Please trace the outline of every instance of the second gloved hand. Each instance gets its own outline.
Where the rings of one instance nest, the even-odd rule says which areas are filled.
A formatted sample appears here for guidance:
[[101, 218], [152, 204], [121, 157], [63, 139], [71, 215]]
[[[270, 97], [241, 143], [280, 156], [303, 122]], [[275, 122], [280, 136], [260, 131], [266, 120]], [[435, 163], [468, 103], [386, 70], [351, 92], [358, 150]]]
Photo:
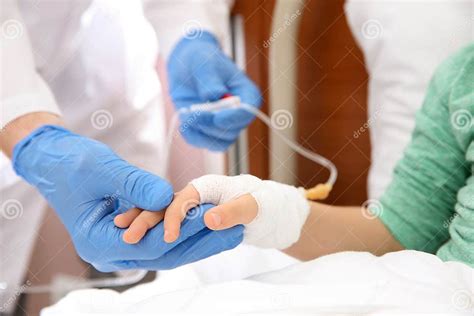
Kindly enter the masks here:
[[[210, 33], [196, 30], [192, 37], [184, 38], [176, 45], [168, 61], [168, 72], [171, 96], [177, 108], [189, 107], [194, 104], [217, 101], [227, 94], [239, 96], [242, 102], [259, 107], [261, 103], [261, 94], [255, 85], [234, 63], [231, 59], [224, 54], [216, 38]], [[242, 109], [226, 109], [214, 113], [208, 112], [199, 112], [181, 115], [181, 133], [187, 142], [198, 147], [202, 147], [217, 151], [224, 151], [236, 140], [241, 130], [247, 127], [255, 117]]]

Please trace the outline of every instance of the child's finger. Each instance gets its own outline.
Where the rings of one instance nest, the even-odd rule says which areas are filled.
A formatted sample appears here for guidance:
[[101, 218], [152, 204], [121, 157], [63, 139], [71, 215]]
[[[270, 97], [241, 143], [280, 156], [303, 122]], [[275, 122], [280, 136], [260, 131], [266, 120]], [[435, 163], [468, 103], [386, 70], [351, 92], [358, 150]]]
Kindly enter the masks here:
[[165, 242], [170, 243], [176, 240], [179, 236], [181, 223], [184, 219], [188, 211], [199, 204], [199, 194], [196, 190], [192, 185], [187, 185], [183, 190], [175, 194], [175, 196], [172, 202], [165, 212], [164, 221], [164, 238]]
[[129, 227], [132, 222], [142, 211], [143, 210], [135, 207], [130, 209], [129, 209], [125, 212], [114, 217], [114, 223], [117, 227], [121, 228], [125, 228]]
[[216, 230], [222, 230], [241, 224], [248, 224], [254, 220], [258, 213], [258, 205], [254, 198], [249, 194], [245, 194], [236, 199], [217, 206], [208, 211], [204, 216], [204, 222], [209, 229]]
[[148, 230], [152, 228], [160, 222], [164, 217], [164, 212], [160, 211], [161, 212], [142, 211], [132, 222], [128, 228], [125, 232], [123, 236], [123, 240], [127, 243], [132, 244], [138, 243], [144, 236]]

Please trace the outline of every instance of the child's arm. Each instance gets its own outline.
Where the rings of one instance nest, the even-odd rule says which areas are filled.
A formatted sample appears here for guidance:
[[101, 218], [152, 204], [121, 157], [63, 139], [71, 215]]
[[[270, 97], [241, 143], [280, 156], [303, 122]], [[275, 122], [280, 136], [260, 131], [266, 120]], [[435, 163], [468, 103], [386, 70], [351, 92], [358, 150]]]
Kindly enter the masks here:
[[379, 255], [404, 249], [380, 220], [376, 213], [370, 213], [370, 211], [362, 206], [334, 206], [311, 202], [311, 209], [310, 214], [305, 224], [302, 229], [301, 235], [298, 241], [290, 247], [284, 250], [285, 253], [301, 260], [311, 260], [321, 256], [344, 251], [364, 251]]
[[[299, 259], [308, 260], [327, 254], [345, 250], [362, 251], [369, 251], [375, 254], [381, 254], [403, 249], [380, 221], [369, 213], [364, 207], [335, 207], [305, 201], [296, 188], [271, 181], [263, 181], [252, 176], [227, 177], [210, 175], [195, 180], [176, 195], [174, 200], [165, 212], [165, 240], [172, 243], [179, 235], [180, 223], [188, 216], [195, 216], [189, 210], [198, 204], [211, 200], [218, 205], [205, 214], [204, 219], [206, 226], [214, 230], [221, 230], [241, 224], [246, 226], [244, 241], [263, 247], [286, 248], [285, 252]], [[156, 224], [163, 218], [152, 212], [132, 210], [122, 216], [127, 218], [123, 224], [132, 224], [133, 229], [125, 234], [124, 239], [130, 243], [130, 235], [141, 236], [132, 240], [136, 242], [144, 235], [150, 223], [144, 224], [145, 218], [154, 218], [152, 226]], [[308, 212], [298, 212], [294, 205], [304, 208], [308, 206]]]

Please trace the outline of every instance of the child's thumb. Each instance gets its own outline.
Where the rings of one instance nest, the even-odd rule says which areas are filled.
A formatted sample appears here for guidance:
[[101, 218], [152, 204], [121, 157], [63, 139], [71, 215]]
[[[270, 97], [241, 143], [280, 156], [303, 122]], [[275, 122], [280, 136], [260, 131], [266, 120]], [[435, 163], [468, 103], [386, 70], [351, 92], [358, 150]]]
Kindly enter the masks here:
[[248, 224], [254, 220], [258, 213], [258, 205], [254, 198], [249, 194], [245, 194], [238, 198], [217, 206], [208, 211], [204, 216], [204, 222], [209, 229], [216, 230], [222, 230], [241, 224]]

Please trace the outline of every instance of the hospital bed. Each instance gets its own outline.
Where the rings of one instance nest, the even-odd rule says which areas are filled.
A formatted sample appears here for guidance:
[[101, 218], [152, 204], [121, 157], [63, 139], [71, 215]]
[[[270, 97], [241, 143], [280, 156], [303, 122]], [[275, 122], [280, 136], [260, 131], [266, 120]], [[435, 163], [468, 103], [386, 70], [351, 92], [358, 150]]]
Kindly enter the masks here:
[[437, 257], [421, 252], [404, 251], [389, 254], [379, 257], [360, 252], [348, 252], [323, 257], [317, 260], [299, 264], [283, 269], [258, 275], [242, 280], [212, 284], [206, 284], [201, 282], [192, 267], [184, 266], [165, 274], [155, 282], [138, 286], [121, 294], [110, 290], [84, 290], [71, 293], [57, 304], [43, 311], [42, 316], [73, 315], [156, 315], [177, 313], [181, 315], [217, 315], [265, 314], [302, 315], [472, 315], [474, 308], [472, 293], [473, 270], [467, 266], [458, 262], [443, 263]]

